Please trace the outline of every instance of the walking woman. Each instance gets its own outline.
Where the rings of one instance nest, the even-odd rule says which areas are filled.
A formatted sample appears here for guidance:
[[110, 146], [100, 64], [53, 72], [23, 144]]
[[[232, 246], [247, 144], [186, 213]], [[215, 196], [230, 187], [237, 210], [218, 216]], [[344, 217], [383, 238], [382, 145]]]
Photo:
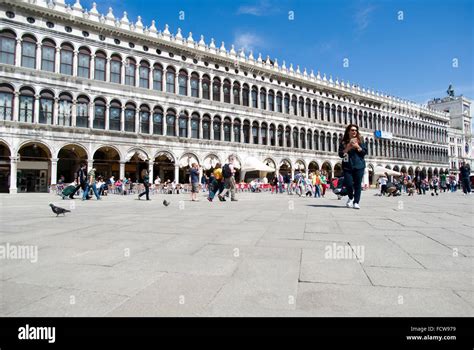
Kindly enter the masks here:
[[147, 201], [150, 200], [149, 196], [149, 192], [150, 182], [148, 170], [144, 169], [142, 171], [142, 178], [144, 187], [144, 191], [138, 195], [138, 199], [140, 200], [140, 198], [144, 195], [146, 195], [146, 199]]
[[339, 146], [339, 156], [343, 159], [342, 164], [344, 176], [344, 182], [349, 198], [346, 204], [349, 208], [360, 209], [361, 185], [364, 172], [366, 166], [364, 158], [367, 153], [367, 146], [363, 141], [363, 139], [359, 132], [358, 126], [354, 124], [349, 124], [346, 128], [343, 139]]

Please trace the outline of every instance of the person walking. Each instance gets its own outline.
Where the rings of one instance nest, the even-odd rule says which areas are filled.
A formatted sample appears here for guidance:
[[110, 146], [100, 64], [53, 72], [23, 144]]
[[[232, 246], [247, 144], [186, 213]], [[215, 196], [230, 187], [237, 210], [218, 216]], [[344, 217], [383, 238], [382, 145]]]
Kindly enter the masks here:
[[138, 195], [138, 200], [140, 200], [143, 195], [145, 195], [147, 201], [150, 200], [149, 195], [150, 180], [148, 171], [147, 169], [143, 169], [142, 172], [142, 179], [144, 187], [144, 191]]
[[469, 165], [466, 161], [461, 165], [460, 170], [460, 175], [462, 187], [464, 194], [464, 195], [469, 194], [471, 194], [470, 175], [471, 170]]
[[[76, 178], [75, 180], [77, 185], [73, 193], [71, 193], [69, 197], [70, 199], [74, 199], [74, 196], [77, 191], [81, 188], [85, 194], [87, 178], [87, 166], [85, 163], [81, 163], [80, 167], [79, 168], [76, 173]], [[91, 198], [87, 193], [86, 199], [90, 199]]]
[[87, 199], [88, 191], [92, 188], [93, 191], [97, 199], [97, 200], [101, 200], [101, 199], [96, 186], [96, 170], [94, 167], [88, 172], [87, 177], [87, 182], [85, 190], [83, 194], [83, 198], [82, 199], [83, 201]]
[[236, 189], [235, 191], [236, 186], [235, 179], [235, 169], [233, 164], [234, 160], [234, 159], [231, 155], [229, 158], [229, 162], [225, 164], [224, 165], [222, 169], [222, 173], [224, 180], [224, 184], [225, 188], [223, 192], [219, 195], [218, 196], [220, 200], [224, 199], [225, 201], [225, 196], [230, 190], [231, 200], [232, 201], [238, 201], [235, 197]]
[[342, 159], [344, 182], [347, 192], [349, 198], [346, 204], [347, 207], [356, 209], [360, 209], [361, 187], [363, 175], [366, 166], [364, 158], [367, 153], [367, 146], [364, 142], [362, 136], [360, 135], [358, 126], [354, 124], [349, 124], [346, 128], [342, 141], [339, 145], [338, 155]]
[[212, 202], [216, 194], [218, 194], [218, 197], [220, 201], [225, 201], [225, 198], [221, 198], [220, 195], [223, 191], [224, 189], [224, 184], [223, 180], [221, 164], [217, 163], [210, 177], [209, 193], [208, 200], [208, 201]]

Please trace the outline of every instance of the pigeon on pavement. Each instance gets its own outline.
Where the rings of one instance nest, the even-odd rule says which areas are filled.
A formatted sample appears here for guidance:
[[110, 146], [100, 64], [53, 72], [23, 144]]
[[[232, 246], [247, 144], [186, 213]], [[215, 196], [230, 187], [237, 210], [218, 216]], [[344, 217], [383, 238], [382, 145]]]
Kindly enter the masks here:
[[63, 213], [64, 217], [66, 212], [70, 212], [71, 211], [60, 207], [58, 207], [56, 206], [51, 203], [49, 205], [54, 213], [58, 215]]
[[163, 203], [164, 206], [169, 206], [170, 202], [169, 202], [166, 200], [164, 200]]

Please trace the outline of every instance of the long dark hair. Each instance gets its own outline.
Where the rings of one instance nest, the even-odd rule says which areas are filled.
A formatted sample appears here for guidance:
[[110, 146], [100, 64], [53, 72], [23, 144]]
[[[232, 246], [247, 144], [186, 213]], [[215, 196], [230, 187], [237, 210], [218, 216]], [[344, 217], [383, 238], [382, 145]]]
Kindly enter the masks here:
[[355, 124], [350, 124], [346, 127], [344, 135], [342, 140], [343, 144], [348, 144], [350, 140], [350, 131], [352, 127], [355, 127], [357, 130], [357, 137], [359, 141], [359, 144], [362, 144], [364, 141], [361, 135], [360, 136], [359, 127]]

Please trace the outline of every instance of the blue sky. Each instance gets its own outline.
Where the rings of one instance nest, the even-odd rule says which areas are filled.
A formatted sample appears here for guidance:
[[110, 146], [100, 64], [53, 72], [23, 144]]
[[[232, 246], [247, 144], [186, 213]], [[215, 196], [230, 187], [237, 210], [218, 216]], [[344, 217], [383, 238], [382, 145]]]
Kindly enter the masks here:
[[[452, 83], [456, 93], [474, 99], [473, 78], [474, 4], [472, 0], [396, 0], [391, 1], [343, 0], [251, 0], [241, 1], [219, 0], [95, 0], [100, 13], [107, 13], [108, 7], [113, 7], [115, 17], [122, 16], [124, 11], [128, 11], [128, 18], [135, 21], [138, 15], [142, 16], [144, 25], [149, 25], [154, 18], [160, 31], [167, 22], [173, 34], [180, 27], [185, 38], [191, 30], [196, 41], [203, 34], [207, 43], [214, 37], [218, 48], [223, 40], [227, 49], [234, 43], [237, 51], [242, 47], [253, 50], [255, 58], [261, 52], [263, 57], [277, 58], [280, 64], [285, 60], [287, 67], [291, 63], [296, 67], [311, 69], [370, 88], [423, 104], [431, 98], [445, 96], [448, 85]], [[80, 0], [83, 7], [90, 8], [93, 0]], [[294, 12], [294, 20], [289, 20], [289, 11]], [[349, 67], [342, 66], [346, 57], [349, 61]], [[179, 20], [180, 11], [184, 11], [184, 20]], [[457, 60], [457, 67], [453, 67], [453, 60]], [[76, 0], [65, 0], [70, 4]]]

